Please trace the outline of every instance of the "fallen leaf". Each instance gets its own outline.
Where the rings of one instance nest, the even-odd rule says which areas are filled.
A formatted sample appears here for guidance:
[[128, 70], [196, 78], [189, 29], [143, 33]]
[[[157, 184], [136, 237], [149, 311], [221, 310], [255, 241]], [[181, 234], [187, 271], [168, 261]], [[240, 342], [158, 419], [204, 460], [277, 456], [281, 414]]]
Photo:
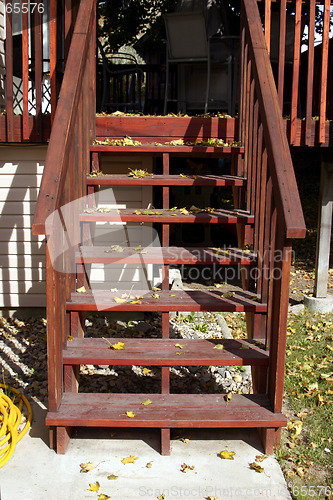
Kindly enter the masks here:
[[188, 444], [189, 444], [190, 440], [189, 438], [181, 437], [180, 439], [183, 443]]
[[152, 402], [149, 398], [145, 400], [144, 400], [141, 404], [145, 406], [152, 404]]
[[160, 295], [156, 293], [153, 293], [152, 296], [153, 298], [158, 299], [160, 298]]
[[144, 367], [142, 370], [142, 374], [145, 375], [146, 375], [153, 372], [152, 371], [152, 370], [148, 368]]
[[120, 303], [125, 303], [126, 301], [126, 299], [117, 297], [114, 298], [115, 302]]
[[255, 462], [253, 462], [249, 464], [251, 469], [255, 470], [256, 472], [261, 473], [264, 471], [264, 468], [260, 466], [260, 465]]
[[100, 484], [97, 480], [96, 483], [91, 483], [89, 484], [90, 488], [88, 488], [88, 492], [89, 491], [97, 492], [98, 491], [100, 487]]
[[225, 399], [227, 402], [227, 403], [231, 401], [232, 399], [232, 392], [229, 392], [226, 396], [225, 394]]
[[223, 285], [219, 283], [215, 283], [214, 287], [215, 286], [217, 288], [221, 288]]
[[109, 474], [111, 475], [107, 476], [107, 479], [110, 480], [114, 480], [118, 479], [118, 476], [117, 476], [113, 474]]
[[106, 494], [100, 494], [97, 500], [106, 500], [110, 498], [110, 496]]
[[223, 459], [234, 460], [234, 458], [235, 452], [230, 452], [226, 450], [224, 450], [220, 452], [219, 451], [218, 456]]
[[158, 499], [156, 500], [165, 500], [165, 498], [166, 498], [164, 494], [162, 494], [156, 498]]
[[161, 288], [157, 287], [153, 287], [153, 289], [152, 289], [154, 292], [161, 291]]
[[184, 348], [184, 345], [182, 345], [178, 343], [177, 344], [176, 342], [175, 347], [182, 349]]
[[263, 455], [257, 455], [255, 458], [255, 459], [257, 462], [261, 462], [268, 458], [269, 457], [265, 454], [261, 454]]
[[171, 294], [168, 296], [172, 297], [176, 297], [176, 294]]
[[186, 473], [190, 470], [192, 470], [196, 467], [194, 466], [190, 466], [185, 463], [184, 462], [181, 466], [180, 471], [184, 473]]
[[73, 341], [73, 336], [69, 335], [67, 338], [68, 341]]
[[217, 344], [214, 348], [214, 349], [223, 350], [224, 349], [224, 345], [222, 344]]
[[298, 476], [302, 479], [305, 477], [305, 471], [303, 467], [296, 467], [296, 472]]
[[134, 461], [139, 459], [139, 457], [135, 457], [134, 455], [130, 455], [129, 457], [126, 457], [120, 461], [125, 465], [125, 464], [134, 463]]
[[223, 294], [222, 293], [221, 298], [228, 298], [226, 299], [232, 298], [235, 294], [235, 292], [227, 292]]
[[126, 416], [130, 418], [133, 418], [137, 415], [132, 412], [134, 411], [126, 411]]
[[206, 497], [206, 500], [218, 500], [218, 497], [216, 496], [210, 496]]
[[147, 468], [151, 468], [152, 466], [152, 462], [151, 461], [147, 463], [145, 467]]
[[181, 214], [185, 215], [189, 215], [189, 212], [186, 208], [182, 208], [179, 210]]
[[287, 429], [292, 432], [291, 435], [291, 439], [294, 441], [298, 437], [302, 430], [303, 423], [299, 420], [294, 420], [296, 421], [289, 421], [287, 424]]
[[86, 473], [92, 470], [96, 467], [92, 462], [87, 462], [89, 463], [81, 463], [80, 465], [81, 469], [80, 472], [82, 473]]
[[133, 300], [129, 303], [132, 304], [141, 304], [142, 303], [141, 300]]
[[86, 289], [83, 285], [82, 287], [81, 287], [77, 289], [76, 290], [77, 293], [86, 293], [87, 290]]
[[125, 349], [125, 344], [126, 343], [118, 341], [120, 342], [118, 342], [110, 345], [110, 349], [117, 350], [121, 350]]

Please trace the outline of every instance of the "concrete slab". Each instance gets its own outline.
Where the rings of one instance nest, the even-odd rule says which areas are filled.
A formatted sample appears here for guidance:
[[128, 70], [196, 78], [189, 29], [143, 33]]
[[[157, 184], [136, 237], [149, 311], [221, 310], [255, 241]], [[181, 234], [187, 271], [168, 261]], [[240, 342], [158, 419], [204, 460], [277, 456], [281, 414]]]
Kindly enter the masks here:
[[313, 312], [318, 313], [329, 313], [333, 312], [333, 295], [327, 295], [327, 297], [316, 297], [304, 296], [304, 304], [306, 308]]
[[[155, 430], [137, 430], [79, 429], [71, 440], [66, 455], [58, 455], [48, 447], [47, 441], [48, 437], [44, 422], [46, 410], [33, 403], [34, 420], [31, 431], [19, 442], [11, 459], [0, 471], [0, 500], [34, 500], [41, 498], [52, 500], [97, 500], [100, 493], [108, 494], [111, 500], [154, 500], [164, 493], [166, 499], [199, 500], [211, 497], [220, 500], [254, 500], [269, 498], [279, 500], [291, 500], [282, 472], [275, 458], [271, 456], [262, 462], [264, 473], [257, 473], [248, 466], [262, 450], [258, 435], [255, 430], [192, 430], [181, 434], [190, 437], [188, 445], [179, 440], [172, 440], [171, 455], [166, 457], [159, 454], [159, 432]], [[223, 460], [216, 455], [224, 449], [235, 452], [234, 460]], [[97, 468], [87, 473], [80, 473], [80, 463], [93, 462]], [[133, 463], [123, 465], [120, 460], [132, 454], [139, 458]], [[101, 484], [98, 493], [88, 491], [89, 484], [97, 481]], [[183, 462], [195, 468], [183, 474], [180, 469]], [[119, 476], [115, 481], [106, 479], [109, 474]], [[152, 463], [151, 469], [145, 466], [148, 462]]]

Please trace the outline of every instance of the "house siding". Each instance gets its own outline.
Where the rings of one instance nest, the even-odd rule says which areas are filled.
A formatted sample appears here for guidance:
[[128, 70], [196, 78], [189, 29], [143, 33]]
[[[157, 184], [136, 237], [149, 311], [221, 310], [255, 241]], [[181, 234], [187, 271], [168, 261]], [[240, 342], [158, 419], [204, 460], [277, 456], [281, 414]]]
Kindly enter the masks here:
[[[13, 309], [23, 307], [46, 307], [45, 269], [45, 236], [33, 236], [31, 229], [48, 146], [7, 146], [0, 146], [0, 309]], [[148, 275], [151, 280], [152, 266], [148, 269], [139, 269], [135, 266], [115, 266], [96, 265], [91, 269], [91, 280], [94, 288], [105, 287], [104, 280], [116, 287], [127, 289], [135, 282], [140, 289], [140, 284]], [[140, 187], [134, 188], [120, 187], [113, 189], [114, 200], [119, 207], [136, 208], [148, 205], [151, 200], [151, 187]], [[105, 172], [122, 173], [128, 172], [128, 168], [152, 168], [151, 160], [147, 158], [134, 160], [130, 157], [109, 157], [104, 160], [102, 165]], [[122, 244], [126, 246], [122, 241], [115, 241], [112, 232], [112, 225], [108, 224], [109, 230], [103, 224], [97, 227], [94, 235], [98, 245]], [[131, 244], [144, 246], [150, 243], [152, 230], [149, 224], [144, 228], [139, 225], [131, 234]], [[99, 204], [105, 207], [110, 201], [110, 191], [101, 189]]]
[[46, 303], [45, 296], [45, 237], [32, 235], [31, 227], [44, 166], [47, 148], [46, 146], [2, 146], [0, 150], [0, 284], [0, 307], [12, 309], [19, 307], [44, 307]]

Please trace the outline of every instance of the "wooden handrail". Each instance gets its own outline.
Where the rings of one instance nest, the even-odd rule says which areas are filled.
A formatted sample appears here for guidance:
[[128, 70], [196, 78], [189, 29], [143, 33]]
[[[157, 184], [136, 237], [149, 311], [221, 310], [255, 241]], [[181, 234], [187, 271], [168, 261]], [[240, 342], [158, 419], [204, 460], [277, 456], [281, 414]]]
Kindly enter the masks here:
[[[54, 121], [45, 163], [45, 167], [42, 180], [32, 228], [33, 234], [46, 234], [45, 221], [47, 217], [59, 208], [59, 202], [65, 185], [68, 162], [69, 150], [73, 145], [73, 134], [78, 112], [78, 103], [81, 97], [83, 82], [83, 76], [86, 70], [92, 33], [95, 28], [95, 0], [81, 0], [80, 6], [72, 38], [62, 85]], [[95, 124], [95, 110], [93, 105], [93, 111], [84, 120], [89, 120], [90, 140], [93, 135]], [[94, 81], [94, 73], [90, 74], [91, 81]], [[85, 99], [92, 98], [85, 95]]]
[[306, 228], [290, 153], [278, 99], [276, 87], [257, 5], [256, 0], [243, 0], [244, 13], [243, 18], [243, 23], [253, 75], [255, 89], [259, 104], [259, 113], [263, 127], [263, 131], [273, 185], [273, 190], [277, 206], [282, 213], [287, 238], [301, 238], [305, 236]]

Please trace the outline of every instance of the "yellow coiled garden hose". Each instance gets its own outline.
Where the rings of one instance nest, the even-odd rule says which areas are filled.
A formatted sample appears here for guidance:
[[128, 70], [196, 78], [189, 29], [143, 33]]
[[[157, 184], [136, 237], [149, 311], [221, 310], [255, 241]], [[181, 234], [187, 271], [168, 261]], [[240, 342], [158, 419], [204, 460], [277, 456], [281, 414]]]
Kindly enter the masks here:
[[[25, 396], [16, 389], [4, 384], [0, 384], [0, 389], [3, 389], [0, 393], [0, 468], [8, 462], [14, 451], [16, 444], [26, 433], [31, 425], [32, 415], [31, 407]], [[19, 433], [19, 427], [22, 420], [22, 413], [23, 405], [25, 405], [28, 415], [23, 428]], [[14, 401], [18, 400], [18, 406], [16, 406], [8, 394], [14, 394], [15, 396]]]

